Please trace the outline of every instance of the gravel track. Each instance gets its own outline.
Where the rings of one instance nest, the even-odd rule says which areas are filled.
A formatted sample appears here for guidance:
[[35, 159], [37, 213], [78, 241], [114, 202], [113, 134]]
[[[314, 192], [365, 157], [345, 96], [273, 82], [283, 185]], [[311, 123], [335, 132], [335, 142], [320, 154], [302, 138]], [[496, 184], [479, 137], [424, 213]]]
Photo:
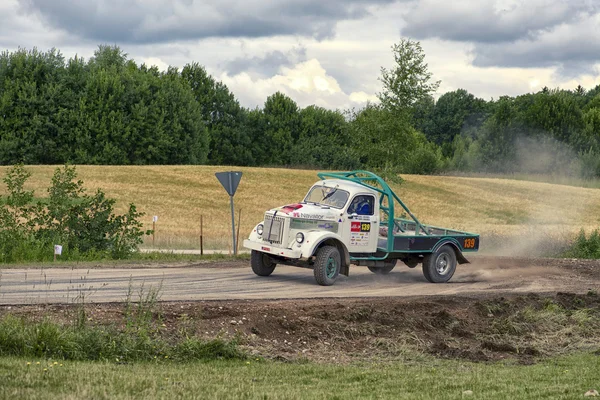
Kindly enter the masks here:
[[600, 260], [536, 259], [474, 256], [471, 264], [460, 265], [450, 283], [442, 284], [430, 284], [425, 281], [420, 268], [410, 269], [400, 263], [388, 276], [377, 276], [363, 267], [351, 267], [349, 277], [341, 276], [333, 287], [323, 287], [316, 284], [311, 270], [279, 265], [271, 277], [258, 277], [252, 273], [247, 261], [158, 265], [146, 266], [78, 269], [74, 268], [29, 268], [0, 270], [0, 304], [6, 305], [23, 304], [78, 303], [83, 297], [86, 303], [122, 302], [130, 290], [134, 300], [139, 297], [140, 292], [147, 293], [150, 288], [160, 288], [160, 300], [168, 301], [330, 298], [352, 297], [357, 298], [422, 296], [454, 296], [459, 295], [482, 296], [503, 294], [568, 292], [584, 293], [590, 290], [600, 291]]

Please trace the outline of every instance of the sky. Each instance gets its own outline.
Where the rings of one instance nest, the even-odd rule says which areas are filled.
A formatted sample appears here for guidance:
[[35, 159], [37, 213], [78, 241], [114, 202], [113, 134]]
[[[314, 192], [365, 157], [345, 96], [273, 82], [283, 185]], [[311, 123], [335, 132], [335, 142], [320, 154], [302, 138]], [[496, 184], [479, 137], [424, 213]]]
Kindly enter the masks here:
[[0, 0], [0, 49], [13, 51], [19, 48], [46, 50], [57, 47], [67, 59], [74, 56], [91, 57], [100, 44], [117, 45], [135, 61], [165, 69], [169, 66], [180, 67], [196, 61], [229, 87], [243, 106], [252, 108], [263, 105], [267, 97], [277, 91], [285, 93], [303, 107], [313, 104], [332, 109], [361, 108], [368, 101], [376, 101], [376, 94], [381, 91], [381, 67], [393, 68], [392, 45], [405, 37], [421, 42], [430, 71], [441, 84], [435, 96], [461, 88], [486, 100], [538, 91], [545, 86], [571, 89], [580, 84], [588, 90], [600, 83], [600, 0], [262, 0]]

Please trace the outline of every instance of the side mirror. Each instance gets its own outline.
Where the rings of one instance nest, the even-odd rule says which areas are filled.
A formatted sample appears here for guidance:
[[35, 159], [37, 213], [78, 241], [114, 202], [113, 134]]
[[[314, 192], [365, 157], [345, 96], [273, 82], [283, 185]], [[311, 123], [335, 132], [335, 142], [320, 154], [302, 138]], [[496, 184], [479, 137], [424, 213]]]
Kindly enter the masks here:
[[353, 218], [358, 216], [358, 215], [357, 213], [353, 213], [351, 214], [350, 214], [348, 218], [350, 219], [354, 219]]

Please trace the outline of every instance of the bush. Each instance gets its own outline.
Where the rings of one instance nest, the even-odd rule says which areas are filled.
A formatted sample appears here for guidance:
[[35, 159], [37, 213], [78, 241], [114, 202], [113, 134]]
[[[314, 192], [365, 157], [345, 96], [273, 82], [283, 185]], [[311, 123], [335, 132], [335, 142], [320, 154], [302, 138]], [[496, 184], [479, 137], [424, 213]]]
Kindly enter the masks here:
[[573, 258], [596, 259], [600, 259], [600, 231], [596, 229], [587, 237], [584, 230], [582, 229], [576, 238], [570, 249], [563, 253], [565, 257]]
[[238, 348], [235, 342], [228, 342], [218, 339], [206, 341], [195, 338], [176, 339], [169, 340], [157, 334], [149, 336], [145, 330], [120, 330], [110, 326], [65, 326], [47, 320], [40, 322], [30, 322], [9, 315], [0, 320], [0, 356], [37, 357], [57, 359], [94, 361], [99, 360], [116, 360], [120, 362], [165, 359], [180, 361], [226, 359], [244, 359], [245, 355]]
[[56, 169], [52, 179], [52, 184], [48, 191], [48, 198], [34, 201], [34, 191], [24, 191], [24, 186], [30, 175], [22, 165], [15, 165], [7, 171], [4, 181], [7, 186], [8, 196], [0, 198], [0, 262], [33, 261], [43, 261], [52, 257], [54, 244], [63, 245], [65, 259], [78, 259], [111, 257], [117, 259], [125, 258], [136, 252], [144, 234], [150, 234], [152, 231], [142, 231], [142, 225], [138, 219], [145, 214], [138, 212], [134, 204], [130, 204], [128, 211], [122, 215], [115, 215], [114, 210], [115, 200], [106, 197], [100, 188], [94, 195], [86, 194], [82, 181], [77, 179], [75, 167], [67, 166]]

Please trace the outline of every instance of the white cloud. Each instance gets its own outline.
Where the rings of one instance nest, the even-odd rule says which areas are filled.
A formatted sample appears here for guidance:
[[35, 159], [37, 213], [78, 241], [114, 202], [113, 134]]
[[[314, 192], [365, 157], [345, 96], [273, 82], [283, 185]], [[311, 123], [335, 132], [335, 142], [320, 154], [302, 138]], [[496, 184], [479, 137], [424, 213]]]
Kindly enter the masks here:
[[161, 71], [165, 71], [169, 68], [169, 64], [165, 62], [159, 58], [155, 57], [145, 57], [147, 58], [142, 58], [142, 62], [146, 64], [146, 65], [150, 67], [155, 66]]
[[362, 91], [358, 92], [354, 92], [350, 94], [349, 99], [354, 103], [358, 103], [360, 104], [369, 102], [373, 103], [378, 102], [378, 99], [376, 95], [369, 94]]
[[243, 105], [249, 106], [262, 104], [267, 97], [278, 91], [287, 95], [293, 99], [302, 107], [314, 104], [324, 107], [334, 109], [338, 108], [343, 109], [353, 105], [366, 103], [372, 96], [364, 92], [347, 94], [343, 92], [335, 78], [329, 75], [317, 59], [312, 59], [299, 63], [292, 67], [281, 67], [279, 73], [269, 78], [254, 78], [245, 72], [231, 76], [224, 72], [219, 78], [237, 95]]

